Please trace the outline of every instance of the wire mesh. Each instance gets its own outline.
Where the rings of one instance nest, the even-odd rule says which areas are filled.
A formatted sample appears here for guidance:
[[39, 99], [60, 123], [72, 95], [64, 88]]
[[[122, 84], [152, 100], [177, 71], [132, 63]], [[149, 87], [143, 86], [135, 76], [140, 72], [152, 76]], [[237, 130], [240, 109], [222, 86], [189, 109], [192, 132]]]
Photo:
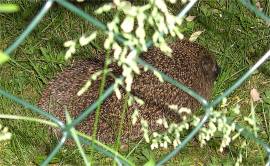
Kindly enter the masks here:
[[[203, 106], [205, 112], [199, 123], [177, 147], [162, 158], [156, 165], [162, 165], [176, 155], [198, 132], [207, 121], [214, 107], [222, 101], [222, 99], [228, 96], [246, 80], [250, 77], [252, 73], [262, 65], [270, 56], [270, 49], [242, 76], [230, 87], [221, 95], [216, 98], [211, 103], [191, 89], [173, 79], [160, 71], [159, 72], [164, 79], [166, 81], [174, 85], [178, 88], [186, 92], [200, 102]], [[70, 130], [90, 115], [106, 98], [112, 94], [114, 85], [111, 85], [98, 99], [96, 102], [91, 105], [70, 123], [66, 125], [61, 121], [50, 113], [46, 112], [24, 100], [10, 94], [0, 87], [0, 95], [10, 99], [20, 105], [49, 119], [57, 124], [63, 130], [63, 135], [57, 146], [53, 150], [41, 165], [47, 165], [59, 151], [64, 144], [66, 140], [70, 135]], [[6, 55], [11, 55], [16, 48], [26, 39], [52, 7], [53, 3], [57, 3], [81, 17], [103, 31], [108, 30], [105, 24], [65, 0], [48, 0], [26, 28], [4, 52]], [[127, 159], [126, 159], [117, 152], [95, 141], [89, 141], [86, 135], [79, 134], [81, 142], [93, 145], [94, 149], [101, 153], [118, 161], [125, 165], [136, 165]], [[246, 131], [240, 133], [245, 137], [252, 139], [259, 144], [265, 149], [268, 158], [267, 165], [270, 165], [270, 146], [252, 134], [252, 133]], [[253, 12], [259, 17], [263, 19], [267, 22], [270, 22], [270, 17], [260, 11], [254, 6], [253, 6], [249, 0], [239, 0], [241, 3]], [[178, 17], [182, 17], [185, 16], [198, 0], [190, 0], [186, 6], [179, 12]], [[159, 71], [155, 67], [141, 59], [138, 57], [137, 62], [142, 65], [148, 67], [149, 69]], [[120, 42], [124, 42], [126, 40], [120, 36], [122, 35], [116, 34], [115, 38]], [[153, 45], [152, 41], [147, 41], [147, 48]]]

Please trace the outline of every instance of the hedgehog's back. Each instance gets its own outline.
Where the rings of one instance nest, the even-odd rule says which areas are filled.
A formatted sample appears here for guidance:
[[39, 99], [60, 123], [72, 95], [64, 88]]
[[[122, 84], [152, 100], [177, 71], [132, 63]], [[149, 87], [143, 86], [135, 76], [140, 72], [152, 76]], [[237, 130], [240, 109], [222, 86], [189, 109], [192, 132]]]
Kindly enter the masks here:
[[[166, 83], [161, 83], [150, 71], [146, 71], [135, 77], [132, 87], [132, 93], [145, 101], [144, 106], [138, 106], [134, 105], [129, 108], [126, 115], [122, 137], [122, 142], [127, 142], [141, 137], [140, 123], [138, 123], [134, 126], [131, 125], [131, 115], [134, 109], [140, 109], [141, 118], [148, 120], [150, 131], [163, 129], [155, 122], [160, 118], [166, 118], [177, 122], [181, 119], [179, 115], [167, 107], [172, 104], [184, 107], [188, 107], [193, 110], [199, 108], [199, 103], [193, 98], [173, 85]], [[70, 114], [74, 117], [78, 116], [86, 107], [95, 102], [98, 97], [98, 93], [100, 80], [93, 82], [89, 90], [79, 97], [76, 94], [93, 73], [102, 69], [102, 64], [96, 63], [89, 60], [84, 61], [78, 61], [72, 66], [60, 73], [49, 83], [42, 96], [38, 104], [42, 108], [46, 111], [51, 112], [62, 120], [65, 120], [64, 111], [65, 105]], [[185, 41], [178, 41], [170, 45], [173, 50], [173, 58], [168, 57], [162, 53], [158, 48], [152, 48], [141, 56], [148, 62], [173, 78], [193, 89], [208, 100], [210, 96], [214, 80], [212, 77], [208, 77], [211, 73], [206, 73], [202, 63], [205, 58], [209, 58], [210, 68], [217, 65], [211, 54], [204, 48], [196, 44]], [[112, 96], [108, 97], [102, 105], [101, 110], [97, 135], [99, 140], [106, 142], [113, 142], [116, 138], [123, 109], [123, 99], [118, 100], [114, 93]], [[77, 129], [82, 131], [88, 134], [92, 134], [92, 130], [94, 119], [94, 113], [78, 125]], [[113, 82], [113, 79], [108, 76], [105, 88]], [[123, 90], [121, 88], [122, 98], [124, 98]]]

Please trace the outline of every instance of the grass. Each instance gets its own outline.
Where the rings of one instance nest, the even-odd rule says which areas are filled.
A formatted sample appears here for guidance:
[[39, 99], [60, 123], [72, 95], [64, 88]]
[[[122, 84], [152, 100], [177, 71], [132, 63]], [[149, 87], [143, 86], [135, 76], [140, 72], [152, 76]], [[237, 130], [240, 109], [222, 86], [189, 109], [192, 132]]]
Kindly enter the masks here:
[[[206, 30], [197, 41], [216, 54], [217, 59], [222, 69], [222, 71], [215, 86], [214, 96], [217, 96], [230, 86], [269, 48], [270, 28], [261, 20], [256, 17], [236, 1], [226, 1], [218, 3], [215, 1], [201, 1], [190, 13], [197, 16], [195, 21], [187, 25], [187, 36], [197, 30]], [[67, 64], [64, 60], [65, 49], [63, 46], [64, 41], [72, 39], [76, 39], [84, 32], [91, 32], [94, 28], [93, 26], [76, 16], [72, 13], [65, 10], [60, 6], [54, 6], [34, 31], [27, 39], [14, 53], [10, 62], [0, 66], [0, 86], [11, 93], [24, 99], [32, 103], [36, 103], [43, 89], [48, 81], [52, 78], [54, 74], [62, 70]], [[34, 165], [40, 163], [57, 143], [48, 137], [47, 128], [43, 126], [23, 121], [13, 121], [1, 120], [1, 124], [8, 126], [13, 134], [12, 140], [8, 143], [0, 144], [0, 165]], [[169, 161], [168, 165], [221, 165], [233, 165], [237, 156], [237, 152], [238, 142], [233, 144], [223, 153], [218, 152], [219, 144], [215, 140], [202, 149], [195, 140], [189, 144], [177, 157]], [[14, 41], [37, 12], [42, 3], [32, 3], [28, 1], [18, 1], [22, 11], [12, 14], [0, 14], [1, 29], [0, 32], [0, 50], [5, 48]], [[270, 90], [269, 77], [262, 73], [267, 73], [268, 69], [267, 65], [265, 65], [238, 89], [233, 94], [229, 101], [232, 104], [236, 103], [238, 97], [241, 99], [241, 115], [248, 115], [250, 107], [250, 91], [253, 87], [257, 89], [262, 93]], [[145, 143], [141, 143], [130, 158], [141, 166], [144, 163], [153, 155], [157, 160], [170, 150], [160, 150], [152, 152]], [[266, 130], [259, 133], [269, 144], [270, 140], [269, 133], [270, 120], [269, 113], [265, 112], [269, 109], [269, 104], [265, 103], [255, 103], [256, 109], [260, 124]], [[78, 151], [73, 149], [65, 148], [55, 158], [54, 162], [60, 164], [81, 164], [82, 161]], [[35, 116], [31, 111], [23, 108], [15, 104], [10, 100], [0, 97], [0, 109], [2, 113]], [[244, 164], [256, 165], [263, 164], [262, 155], [264, 154], [254, 142], [248, 140], [246, 151], [250, 156], [244, 160]], [[76, 54], [74, 58], [85, 58], [94, 55], [96, 50], [91, 47], [79, 50]], [[105, 165], [112, 161], [99, 154], [94, 153], [96, 161], [100, 161]], [[87, 6], [83, 8], [91, 13], [100, 4], [93, 4], [93, 7]], [[105, 22], [113, 16], [109, 15], [105, 16], [100, 16], [97, 18]], [[102, 40], [105, 36], [99, 35], [96, 41], [98, 45], [102, 45]], [[265, 7], [269, 13], [269, 8]], [[129, 153], [124, 151], [125, 154]]]

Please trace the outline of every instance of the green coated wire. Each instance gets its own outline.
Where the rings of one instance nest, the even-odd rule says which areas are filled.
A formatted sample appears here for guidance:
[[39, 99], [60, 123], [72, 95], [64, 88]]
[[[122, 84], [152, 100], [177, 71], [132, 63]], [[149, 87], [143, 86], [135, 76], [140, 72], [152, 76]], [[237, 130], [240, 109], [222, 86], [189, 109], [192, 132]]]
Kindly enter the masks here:
[[97, 99], [95, 103], [92, 104], [87, 108], [75, 119], [70, 124], [66, 125], [65, 129], [68, 130], [72, 127], [75, 127], [77, 125], [92, 113], [107, 97], [111, 95], [114, 90], [114, 84], [113, 84], [107, 89], [106, 89], [104, 93]]
[[[191, 140], [203, 125], [207, 120], [209, 118], [210, 114], [211, 113], [209, 108], [211, 108], [215, 106], [222, 101], [223, 98], [229, 95], [245, 81], [258, 67], [270, 57], [270, 49], [261, 59], [248, 70], [241, 78], [236, 81], [236, 83], [227, 90], [221, 95], [217, 97], [214, 101], [209, 104], [206, 105], [206, 107], [208, 107], [204, 116], [199, 124], [200, 125], [195, 127], [189, 135], [185, 138], [183, 142], [179, 145], [171, 152], [167, 155], [163, 159], [159, 161], [157, 165], [161, 165], [165, 163], [165, 162], [169, 160], [179, 152], [184, 146], [187, 142]], [[262, 144], [268, 153], [270, 153], [269, 149], [270, 149], [269, 145], [268, 145], [264, 143]], [[201, 122], [205, 121], [204, 122], [204, 123]]]
[[204, 106], [207, 106], [208, 103], [206, 99], [205, 99], [193, 90], [181, 83], [168, 76], [164, 73], [160, 71], [154, 67], [150, 64], [140, 58], [137, 58], [137, 62], [140, 64], [141, 64], [146, 67], [153, 71], [156, 71], [161, 75], [164, 80], [174, 85], [178, 88], [189, 94], [189, 95], [193, 97], [198, 101]]
[[[186, 92], [198, 100], [204, 107], [206, 111], [203, 117], [200, 122], [183, 141], [180, 145], [179, 145], [171, 152], [156, 164], [158, 165], [162, 165], [176, 155], [197, 133], [203, 125], [208, 119], [211, 113], [213, 107], [220, 103], [223, 98], [229, 95], [245, 81], [252, 73], [270, 57], [270, 49], [265, 55], [240, 78], [228, 89], [224, 93], [212, 101], [214, 102], [208, 103], [203, 97], [199, 95], [195, 92], [184, 85], [174, 80], [170, 77], [163, 73], [160, 73], [165, 80], [171, 83], [180, 89]], [[49, 113], [45, 112], [34, 106], [18, 98], [7, 93], [0, 88], [0, 94], [6, 97], [11, 99], [27, 108], [31, 109], [34, 112], [36, 112], [52, 120], [56, 123], [62, 128], [64, 128], [63, 136], [61, 140], [54, 150], [50, 154], [46, 160], [41, 164], [46, 166], [63, 145], [68, 135], [70, 127], [78, 124], [96, 109], [108, 96], [112, 94], [113, 90], [113, 85], [111, 85], [101, 96], [96, 102], [91, 105], [70, 124], [64, 127], [63, 123]], [[5, 51], [6, 54], [11, 54], [25, 39], [37, 25], [48, 11], [53, 4], [53, 0], [48, 0], [44, 6], [41, 10], [29, 25], [15, 41], [15, 42], [8, 47]], [[103, 23], [79, 9], [65, 0], [54, 0], [58, 3], [90, 22], [94, 25], [102, 30], [106, 31], [107, 29]], [[250, 2], [251, 1], [240, 0], [240, 2], [257, 15], [267, 21], [270, 21], [270, 18], [263, 13], [258, 11]], [[178, 15], [178, 17], [183, 17], [193, 6], [198, 0], [191, 0], [186, 6]], [[108, 156], [114, 157], [113, 154], [103, 150], [99, 146], [94, 144], [95, 149], [99, 149], [99, 151]], [[153, 66], [138, 58], [138, 63], [148, 66], [151, 70], [156, 70]], [[264, 147], [268, 154], [268, 160], [267, 164], [269, 165], [270, 161], [270, 157], [269, 146], [262, 142], [261, 145], [265, 145]], [[123, 42], [125, 40], [116, 34], [116, 39]], [[151, 42], [147, 42], [147, 46], [149, 47], [153, 44]]]
[[[73, 12], [82, 17], [97, 27], [103, 29], [101, 30], [105, 30], [107, 29], [105, 25], [103, 23], [84, 12], [80, 9], [73, 5], [68, 2], [59, 0], [54, 0], [59, 3]], [[162, 73], [162, 75], [164, 78], [166, 80], [179, 88], [183, 90], [189, 94], [194, 97], [201, 103], [204, 105], [208, 102], [202, 97], [192, 90], [184, 85], [174, 80], [167, 76], [165, 75], [167, 74]], [[178, 17], [182, 17], [186, 15], [189, 10], [193, 7], [198, 0], [191, 0], [185, 7], [178, 15]], [[141, 59], [138, 58], [139, 63], [143, 64], [147, 64], [146, 62]], [[147, 66], [151, 69], [153, 69], [158, 70], [148, 64]], [[147, 46], [149, 47], [152, 46], [148, 44]], [[120, 36], [119, 39], [121, 38], [122, 39]]]
[[64, 144], [66, 140], [68, 135], [67, 132], [63, 132], [63, 135], [61, 139], [58, 144], [49, 155], [43, 162], [41, 165], [42, 166], [47, 166], [49, 163], [58, 152], [59, 151], [61, 147], [63, 147]]
[[172, 151], [166, 155], [165, 156], [164, 158], [159, 161], [156, 165], [159, 166], [164, 165], [165, 161], [166, 162], [178, 154], [181, 149], [185, 147], [185, 146], [199, 131], [202, 127], [207, 121], [210, 116], [211, 112], [212, 112], [212, 108], [207, 108], [203, 117], [196, 127], [189, 133], [181, 143], [182, 144], [180, 144]]
[[[42, 10], [39, 12], [35, 18], [23, 33], [22, 35], [18, 37], [14, 43], [4, 52], [8, 54], [9, 54], [17, 48], [19, 44], [23, 42], [23, 41], [30, 33], [46, 13], [49, 9], [53, 2], [52, 0], [49, 0], [44, 6]], [[90, 110], [85, 112], [80, 116], [77, 118], [77, 122], [75, 119], [70, 125], [68, 125], [64, 128], [65, 132], [69, 133], [70, 126], [74, 126], [79, 123], [88, 115], [87, 113], [91, 113], [96, 107], [98, 105], [100, 105], [103, 100], [104, 100], [112, 93], [113, 89], [113, 85], [101, 96], [100, 100], [97, 100], [94, 104], [89, 107]], [[87, 16], [89, 17], [84, 19], [93, 21], [93, 24], [104, 30], [105, 28], [106, 30], [106, 26], [100, 22], [89, 15], [86, 14], [80, 10], [64, 0], [59, 2], [61, 3], [61, 2], [68, 7], [72, 8], [76, 12], [80, 12], [83, 17]], [[43, 111], [39, 109], [34, 108], [34, 106], [29, 106], [27, 102], [26, 104], [24, 101], [20, 100], [20, 104], [22, 105], [26, 105], [26, 107], [29, 107], [32, 111], [39, 110], [35, 112], [37, 112], [42, 115], [46, 116], [53, 120], [58, 124], [60, 123], [62, 128], [63, 128], [63, 123], [54, 117], [50, 115], [45, 115], [49, 113]], [[45, 160], [43, 164], [45, 165], [55, 156], [62, 145], [62, 142], [60, 142], [54, 151], [50, 153], [49, 157]], [[98, 146], [95, 146], [95, 149], [98, 149], [99, 151], [103, 150]], [[63, 141], [67, 138], [63, 137], [62, 139]], [[115, 155], [111, 155], [111, 157], [115, 157]], [[100, 103], [97, 101], [101, 101]], [[15, 101], [17, 100], [16, 98]]]
[[108, 30], [107, 29], [107, 27], [101, 22], [95, 18], [84, 12], [79, 8], [73, 5], [65, 0], [56, 0], [54, 1], [60, 4], [71, 11], [75, 13], [79, 16], [83, 18], [91, 23], [98, 28], [99, 28], [104, 31]]
[[[89, 161], [85, 152], [84, 148], [83, 148], [80, 140], [75, 128], [71, 128], [68, 132], [68, 136], [69, 134], [73, 139], [78, 149], [83, 160], [85, 165], [88, 166], [90, 166], [92, 162]], [[69, 113], [67, 109], [67, 106], [64, 106], [66, 121], [68, 123], [70, 123], [72, 120], [72, 118]]]
[[42, 9], [40, 11], [31, 22], [27, 27], [21, 34], [20, 36], [16, 38], [15, 42], [12, 43], [4, 52], [8, 55], [9, 55], [24, 41], [26, 37], [30, 36], [29, 35], [41, 20], [49, 10], [53, 3], [53, 0], [48, 0], [44, 5]]
[[[84, 134], [80, 132], [78, 132], [77, 135], [79, 135], [81, 139], [85, 144], [93, 146], [97, 151], [102, 153], [107, 156], [112, 158], [116, 158], [122, 162], [122, 164], [126, 165], [135, 166], [135, 164], [128, 160], [123, 156], [113, 149], [109, 148], [111, 147], [106, 147], [106, 145], [102, 144], [99, 142], [94, 140], [90, 141], [88, 141], [92, 139], [91, 138], [89, 135]], [[103, 148], [100, 148], [101, 147]]]
[[[192, 90], [180, 83], [172, 79], [166, 75], [164, 74], [161, 75], [164, 77], [165, 81], [166, 80], [179, 88], [183, 90], [194, 97], [205, 106], [207, 103], [207, 101], [202, 97]], [[90, 15], [86, 14], [79, 13], [75, 12], [80, 10], [78, 9], [72, 5], [67, 3], [63, 1], [63, 2], [60, 3], [66, 6], [64, 7], [66, 7], [82, 17], [86, 19], [90, 22], [97, 26], [100, 26], [100, 24], [97, 24], [98, 20], [95, 20], [88, 16]], [[77, 124], [81, 122], [81, 120], [87, 117], [90, 113], [94, 111], [94, 105], [98, 106], [96, 105], [99, 105], [95, 102], [94, 104], [89, 107], [93, 106], [93, 107], [88, 109], [82, 113], [82, 115], [75, 119], [71, 125], [72, 126]], [[186, 6], [185, 10], [180, 13], [179, 16], [180, 17], [185, 15], [197, 1], [198, 0], [193, 0]], [[200, 127], [196, 127], [190, 135], [189, 134], [190, 138], [188, 137], [185, 142], [188, 143], [195, 134], [199, 131]], [[205, 123], [211, 113], [206, 113], [202, 121], [201, 122], [201, 126]], [[178, 149], [176, 149], [177, 151], [172, 152], [170, 156], [173, 156], [181, 149], [181, 147]], [[137, 60], [142, 64], [146, 65], [146, 64], [143, 60], [139, 59]], [[154, 69], [149, 63], [148, 66], [150, 69]], [[167, 160], [166, 156], [165, 159], [166, 160]], [[164, 161], [163, 159], [162, 162]]]
[[26, 101], [19, 98], [7, 92], [0, 87], [0, 97], [1, 95], [9, 99], [14, 101], [19, 104], [23, 106], [24, 108], [32, 110], [32, 111], [37, 113], [45, 117], [46, 117], [56, 123], [59, 127], [63, 128], [64, 127], [64, 123], [55, 117], [51, 114], [42, 110], [39, 108], [27, 102]]
[[[177, 16], [177, 18], [183, 18], [185, 15], [186, 17], [186, 15], [197, 2], [199, 0], [190, 0], [188, 4], [181, 10]], [[150, 40], [146, 42], [146, 45], [148, 48], [152, 46], [153, 45], [153, 41], [151, 40]], [[160, 33], [160, 36], [164, 36], [163, 32], [161, 35]]]
[[[212, 108], [222, 101], [223, 98], [229, 95], [245, 81], [258, 67], [270, 57], [270, 49], [262, 58], [247, 71], [241, 78], [237, 80], [233, 86], [232, 86], [221, 95], [217, 97], [214, 101], [209, 104], [206, 104], [207, 109], [205, 114], [200, 122], [198, 126], [195, 127], [189, 135], [185, 138], [181, 144], [176, 147], [173, 151], [168, 154], [161, 160], [157, 163], [157, 165], [161, 165], [168, 161], [169, 160], [177, 154], [195, 135], [207, 120], [209, 118], [211, 111], [210, 112], [211, 109], [209, 108]], [[264, 149], [269, 153], [270, 153], [269, 150], [270, 148], [268, 144], [262, 143]], [[269, 156], [270, 158], [270, 155], [268, 155]]]
[[270, 50], [268, 50], [253, 66], [241, 77], [229, 88], [222, 94], [215, 99], [210, 104], [211, 107], [214, 107], [221, 102], [223, 98], [227, 97], [229, 95], [245, 81], [248, 77], [252, 75], [252, 73], [256, 70], [269, 58], [270, 58]]
[[[104, 31], [107, 31], [108, 30], [104, 23], [103, 23], [90, 15], [86, 13], [79, 8], [73, 5], [65, 0], [55, 0], [55, 1], [63, 6], [72, 12], [73, 12], [79, 16], [83, 18], [98, 28], [99, 28]], [[124, 43], [122, 42], [127, 41], [120, 35], [122, 34], [114, 34], [116, 39], [121, 42]]]
[[[128, 160], [127, 161], [122, 159], [123, 158], [119, 158], [119, 156], [115, 155], [115, 154], [108, 151], [106, 151], [102, 149], [99, 151], [109, 157], [114, 158], [116, 158], [121, 161], [122, 164], [131, 166], [135, 166], [136, 165]], [[97, 147], [94, 143], [93, 147], [97, 149], [98, 148], [100, 147], [98, 145]]]
[[243, 128], [240, 126], [236, 124], [236, 130], [238, 130], [238, 132], [242, 133], [240, 134], [247, 138], [254, 140], [254, 141], [262, 146], [265, 150], [268, 156], [270, 157], [270, 148], [268, 144], [267, 144], [262, 140], [258, 138], [252, 133], [247, 129]]
[[250, 0], [240, 0], [240, 2], [250, 10], [253, 12], [259, 17], [263, 19], [267, 22], [270, 23], [270, 16], [268, 16], [264, 13], [258, 10], [255, 6], [251, 4]]
[[[209, 104], [206, 105], [206, 107], [211, 108], [215, 107], [217, 104], [221, 102], [223, 98], [229, 95], [245, 81], [252, 73], [270, 57], [270, 49], [256, 64], [239, 79], [236, 82], [236, 83], [227, 90], [221, 95], [217, 97], [214, 101]], [[200, 127], [196, 126], [196, 128], [192, 130], [192, 131], [184, 140], [181, 144], [176, 147], [173, 151], [166, 155], [163, 159], [159, 161], [157, 165], [162, 165], [176, 155], [184, 146], [187, 143], [192, 139], [202, 126], [205, 123], [200, 123], [202, 124]], [[210, 111], [211, 110], [207, 109], [205, 114], [202, 119], [201, 122], [205, 120], [205, 122], [206, 122], [210, 115]], [[262, 144], [268, 153], [268, 164], [270, 164], [270, 158], [269, 145], [265, 144]], [[267, 21], [270, 21], [264, 14], [260, 12], [260, 14], [257, 13], [255, 14], [261, 17]], [[251, 5], [250, 7], [250, 3], [245, 3], [244, 0], [239, 0], [250, 9], [255, 9], [253, 8], [249, 8], [253, 6]], [[199, 102], [200, 101], [195, 97], [198, 94], [195, 94], [195, 96], [192, 96], [196, 98]], [[180, 12], [179, 17], [183, 16]]]

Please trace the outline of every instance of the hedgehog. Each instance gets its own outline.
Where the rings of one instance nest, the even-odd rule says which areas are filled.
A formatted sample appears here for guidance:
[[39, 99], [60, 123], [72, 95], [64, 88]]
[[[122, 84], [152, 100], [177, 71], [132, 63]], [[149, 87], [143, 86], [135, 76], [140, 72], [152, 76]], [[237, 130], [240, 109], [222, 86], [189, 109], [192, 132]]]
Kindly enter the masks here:
[[[141, 124], [138, 122], [134, 125], [131, 124], [131, 116], [135, 109], [139, 109], [139, 117], [148, 121], [149, 128], [149, 132], [165, 130], [155, 122], [164, 117], [171, 122], [181, 122], [181, 116], [169, 108], [171, 104], [189, 108], [194, 111], [200, 107], [200, 103], [195, 99], [183, 91], [168, 82], [161, 82], [150, 70], [142, 72], [138, 75], [134, 76], [131, 93], [144, 101], [144, 105], [133, 105], [128, 107], [124, 121], [122, 133], [120, 140], [123, 144], [131, 141], [135, 141], [142, 138]], [[205, 48], [198, 44], [185, 40], [178, 40], [169, 44], [172, 51], [172, 56], [170, 57], [161, 52], [160, 49], [155, 47], [149, 48], [147, 52], [141, 54], [140, 57], [174, 79], [182, 83], [195, 91], [206, 99], [210, 99], [214, 83], [219, 73], [219, 68], [215, 59], [214, 55]], [[104, 62], [91, 59], [87, 60], [76, 60], [72, 65], [56, 75], [56, 77], [50, 81], [44, 90], [38, 104], [39, 107], [46, 111], [51, 113], [65, 122], [65, 109], [69, 112], [72, 117], [76, 117], [90, 105], [94, 103], [99, 97], [100, 78], [92, 82], [91, 86], [82, 96], [78, 96], [77, 93], [94, 72], [102, 70]], [[124, 96], [120, 101], [114, 93], [106, 99], [101, 106], [96, 139], [105, 143], [112, 143], [116, 140], [120, 124], [121, 115], [123, 110]], [[88, 117], [74, 128], [89, 135], [92, 135], [94, 120], [95, 122], [95, 113], [88, 115]], [[109, 87], [115, 80], [109, 75], [106, 79], [105, 88]], [[118, 75], [122, 74], [117, 67], [111, 71]], [[125, 96], [125, 90], [120, 88], [122, 95]], [[57, 135], [59, 135], [61, 131], [56, 131]]]

